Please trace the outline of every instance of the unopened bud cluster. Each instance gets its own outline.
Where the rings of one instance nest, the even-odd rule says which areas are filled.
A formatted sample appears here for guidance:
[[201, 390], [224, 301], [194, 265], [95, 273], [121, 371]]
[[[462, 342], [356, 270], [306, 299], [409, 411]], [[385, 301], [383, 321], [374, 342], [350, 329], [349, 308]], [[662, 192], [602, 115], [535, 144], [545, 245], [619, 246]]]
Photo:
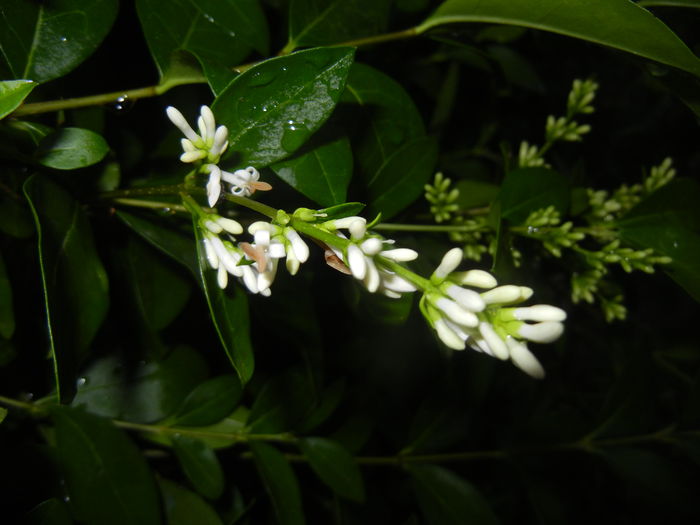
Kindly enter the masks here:
[[459, 196], [459, 190], [456, 188], [450, 189], [451, 184], [451, 180], [443, 176], [442, 172], [438, 172], [435, 176], [433, 183], [424, 185], [426, 200], [431, 204], [430, 209], [437, 223], [448, 221], [452, 218], [452, 214], [458, 211], [459, 206], [456, 202]]

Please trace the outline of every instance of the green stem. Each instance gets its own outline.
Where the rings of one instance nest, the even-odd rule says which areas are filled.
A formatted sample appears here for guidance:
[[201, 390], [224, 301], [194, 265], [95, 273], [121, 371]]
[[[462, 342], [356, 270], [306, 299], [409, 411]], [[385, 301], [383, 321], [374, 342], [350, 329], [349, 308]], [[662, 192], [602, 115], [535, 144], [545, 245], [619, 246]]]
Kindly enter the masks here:
[[424, 291], [434, 288], [430, 281], [415, 273], [397, 262], [378, 255], [375, 258], [379, 264], [381, 266], [392, 271], [404, 279], [415, 285], [420, 289]]
[[[411, 38], [418, 36], [417, 28], [413, 27], [404, 30], [361, 38], [335, 44], [332, 46], [339, 46], [358, 47]], [[297, 44], [295, 40], [290, 40], [278, 54], [278, 56], [281, 56], [289, 54], [297, 48]]]
[[288, 443], [296, 443], [297, 438], [288, 433], [272, 434], [251, 434], [239, 432], [230, 432], [226, 433], [216, 432], [212, 432], [200, 429], [187, 427], [173, 427], [158, 425], [142, 424], [119, 420], [112, 420], [113, 424], [118, 427], [125, 429], [154, 434], [179, 435], [185, 435], [195, 438], [226, 439], [237, 442], [260, 441]]
[[153, 201], [125, 198], [114, 198], [113, 202], [117, 204], [128, 206], [146, 208], [150, 209], [169, 210], [181, 212], [187, 212], [186, 208], [182, 205], [159, 201]]
[[344, 250], [350, 242], [349, 240], [338, 236], [323, 229], [318, 226], [293, 217], [291, 218], [290, 224], [295, 230], [309, 237], [313, 238], [331, 246]]
[[16, 408], [34, 413], [41, 413], [44, 411], [30, 402], [26, 402], [3, 396], [0, 396], [0, 404], [2, 404], [9, 407]]
[[380, 223], [372, 227], [373, 230], [384, 231], [401, 231], [424, 232], [463, 232], [484, 231], [490, 229], [482, 225], [425, 225], [409, 224], [387, 223]]

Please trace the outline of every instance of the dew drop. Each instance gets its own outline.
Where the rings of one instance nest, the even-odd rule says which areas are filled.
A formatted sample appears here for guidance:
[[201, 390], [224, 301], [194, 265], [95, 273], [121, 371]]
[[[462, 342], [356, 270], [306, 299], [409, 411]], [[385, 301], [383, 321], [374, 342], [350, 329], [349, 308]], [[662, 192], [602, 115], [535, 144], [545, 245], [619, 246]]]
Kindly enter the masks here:
[[68, 41], [67, 37], [63, 36], [59, 38], [60, 42], [64, 43]]
[[86, 377], [81, 377], [77, 380], [76, 385], [79, 388], [84, 386], [87, 382], [88, 381]]
[[293, 120], [288, 120], [284, 128], [281, 143], [282, 148], [288, 152], [292, 152], [299, 148], [305, 141], [308, 135], [306, 128], [303, 124], [298, 123]]
[[255, 87], [264, 86], [269, 84], [275, 80], [275, 76], [272, 72], [266, 71], [259, 71], [254, 73], [249, 81], [249, 87]]
[[203, 15], [206, 20], [211, 23], [214, 23], [214, 18], [210, 15], [205, 13], [204, 15]]
[[122, 112], [130, 109], [133, 105], [133, 101], [129, 98], [127, 94], [123, 94], [116, 98], [114, 102], [110, 106], [113, 111], [118, 112]]

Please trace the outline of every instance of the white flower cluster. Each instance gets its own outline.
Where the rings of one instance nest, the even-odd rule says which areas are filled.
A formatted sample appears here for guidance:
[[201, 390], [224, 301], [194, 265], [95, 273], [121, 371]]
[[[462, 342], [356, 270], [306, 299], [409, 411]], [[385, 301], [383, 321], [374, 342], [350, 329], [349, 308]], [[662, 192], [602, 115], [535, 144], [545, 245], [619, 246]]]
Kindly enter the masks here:
[[[421, 311], [445, 345], [456, 350], [462, 350], [469, 346], [475, 350], [503, 360], [510, 359], [514, 364], [534, 378], [544, 377], [544, 370], [538, 360], [530, 351], [525, 340], [541, 343], [554, 342], [563, 332], [563, 323], [567, 315], [562, 309], [548, 305], [537, 305], [526, 307], [510, 307], [529, 299], [533, 292], [530, 288], [512, 285], [498, 286], [494, 276], [484, 271], [474, 270], [463, 272], [455, 272], [462, 259], [462, 251], [457, 247], [446, 253], [440, 264], [431, 277], [432, 288], [425, 291], [420, 303]], [[488, 290], [480, 293], [464, 286]]]
[[181, 161], [187, 163], [202, 162], [201, 172], [210, 174], [206, 188], [209, 207], [214, 207], [221, 194], [222, 188], [222, 181], [230, 185], [230, 190], [233, 195], [248, 197], [257, 190], [266, 191], [272, 188], [268, 183], [259, 181], [260, 174], [253, 166], [231, 172], [221, 170], [217, 164], [228, 146], [228, 129], [223, 125], [216, 127], [214, 115], [208, 106], [204, 105], [200, 107], [200, 115], [197, 120], [198, 134], [193, 130], [180, 111], [171, 106], [166, 108], [166, 113], [171, 122], [177, 126], [185, 136], [181, 141], [183, 153], [180, 157]]

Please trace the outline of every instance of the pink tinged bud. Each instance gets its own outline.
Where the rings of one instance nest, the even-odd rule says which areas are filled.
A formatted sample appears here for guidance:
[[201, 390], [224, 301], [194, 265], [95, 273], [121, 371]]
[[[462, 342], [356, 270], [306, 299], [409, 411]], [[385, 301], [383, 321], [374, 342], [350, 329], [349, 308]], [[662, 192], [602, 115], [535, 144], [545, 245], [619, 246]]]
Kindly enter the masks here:
[[309, 249], [307, 245], [296, 231], [292, 229], [287, 229], [284, 234], [291, 244], [295, 256], [301, 264], [307, 261], [309, 256]]
[[382, 243], [380, 239], [376, 238], [370, 238], [362, 242], [360, 246], [362, 250], [365, 254], [369, 256], [373, 256], [377, 254], [381, 251], [382, 247]]
[[381, 282], [378, 270], [376, 266], [372, 260], [366, 259], [366, 274], [363, 280], [363, 283], [369, 292], [373, 293], [377, 291]]
[[225, 289], [228, 283], [228, 274], [226, 270], [223, 266], [219, 266], [217, 273], [217, 282], [218, 286], [222, 289]]
[[447, 346], [455, 350], [464, 350], [466, 346], [465, 342], [459, 337], [457, 333], [448, 326], [444, 320], [439, 319], [434, 322], [434, 327], [440, 340]]
[[355, 278], [360, 280], [364, 279], [367, 271], [367, 265], [365, 257], [360, 248], [353, 244], [350, 244], [347, 249], [347, 261], [352, 274]]
[[447, 294], [461, 306], [471, 311], [476, 312], [482, 311], [485, 307], [485, 303], [481, 296], [476, 292], [459, 287], [460, 286], [452, 285], [447, 289]]
[[513, 285], [504, 285], [482, 293], [480, 295], [486, 305], [495, 304], [506, 304], [520, 301], [522, 296], [520, 287]]
[[381, 250], [380, 255], [389, 259], [399, 262], [405, 262], [414, 260], [418, 257], [418, 253], [414, 250], [409, 249], [405, 248], [399, 248], [395, 249], [382, 251]]
[[211, 110], [208, 106], [204, 105], [200, 107], [200, 117], [204, 125], [204, 129], [201, 135], [204, 141], [207, 141], [214, 138], [215, 132], [215, 118]]
[[489, 289], [495, 287], [497, 284], [497, 280], [488, 272], [481, 270], [468, 270], [470, 271], [460, 272], [453, 275], [453, 279], [457, 282], [462, 285], [470, 286], [478, 288]]
[[194, 144], [199, 143], [200, 138], [194, 131], [188, 123], [180, 111], [175, 108], [169, 105], [166, 109], [166, 113], [171, 122], [179, 128], [185, 136], [188, 139]]
[[385, 272], [381, 272], [382, 286], [387, 289], [395, 292], [404, 293], [412, 292], [416, 291], [416, 287], [411, 283], [395, 274], [390, 274]]
[[209, 240], [205, 238], [203, 241], [203, 243], [207, 260], [211, 268], [215, 270], [219, 268], [219, 259], [216, 253]]
[[352, 239], [358, 240], [363, 238], [366, 233], [366, 221], [362, 220], [355, 220], [349, 224], [348, 229], [350, 233]]
[[565, 329], [563, 323], [551, 321], [552, 322], [543, 322], [535, 324], [522, 324], [517, 332], [522, 338], [539, 343], [549, 343], [554, 341], [560, 337]]
[[241, 225], [235, 220], [223, 217], [216, 218], [216, 223], [221, 227], [227, 232], [234, 235], [243, 233], [243, 229]]
[[206, 152], [202, 150], [195, 150], [197, 151], [185, 152], [180, 157], [181, 162], [190, 163], [195, 162], [202, 159], [206, 157]]
[[533, 305], [528, 307], [515, 308], [512, 312], [514, 318], [523, 321], [535, 321], [539, 322], [548, 321], [554, 321], [561, 322], [565, 320], [567, 316], [566, 312], [559, 308], [549, 305]]
[[519, 368], [532, 377], [536, 379], [543, 379], [545, 376], [545, 371], [537, 359], [529, 350], [526, 345], [517, 341], [508, 335], [506, 342], [509, 349], [512, 362]]
[[444, 255], [441, 262], [436, 270], [435, 269], [434, 275], [441, 280], [445, 278], [457, 268], [461, 262], [463, 257], [463, 253], [461, 248], [453, 248]]
[[494, 356], [502, 360], [508, 359], [510, 354], [507, 345], [494, 330], [490, 323], [482, 322], [479, 326], [479, 330], [484, 340], [492, 351]]
[[442, 296], [433, 304], [438, 308], [452, 321], [460, 325], [468, 327], [475, 327], [480, 323], [477, 317], [473, 312], [466, 310], [455, 302]]

